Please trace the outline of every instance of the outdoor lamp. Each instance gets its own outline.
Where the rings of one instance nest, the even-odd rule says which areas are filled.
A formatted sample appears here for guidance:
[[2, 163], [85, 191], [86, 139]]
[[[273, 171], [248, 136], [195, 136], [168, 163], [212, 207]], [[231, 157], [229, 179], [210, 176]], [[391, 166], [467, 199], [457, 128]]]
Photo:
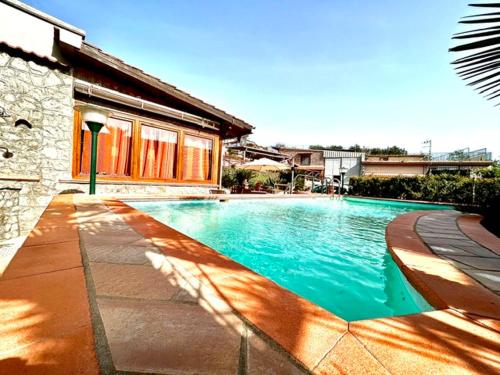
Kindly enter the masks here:
[[91, 132], [91, 154], [90, 177], [89, 195], [95, 195], [96, 175], [97, 153], [98, 133], [107, 122], [109, 115], [108, 111], [93, 105], [82, 105], [75, 108], [81, 112], [83, 121]]
[[295, 171], [296, 170], [295, 165], [292, 158], [291, 175], [290, 193], [291, 194], [293, 194], [294, 189]]
[[343, 167], [342, 166], [339, 170], [341, 175], [341, 186], [340, 193], [341, 195], [344, 189], [344, 178], [346, 173], [348, 169], [349, 168]]

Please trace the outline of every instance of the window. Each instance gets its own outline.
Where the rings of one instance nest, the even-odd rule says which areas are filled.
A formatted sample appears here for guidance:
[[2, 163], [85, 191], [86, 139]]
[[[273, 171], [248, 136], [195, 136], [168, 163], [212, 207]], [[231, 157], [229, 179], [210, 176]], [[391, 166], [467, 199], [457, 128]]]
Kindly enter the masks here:
[[310, 165], [311, 163], [311, 159], [310, 155], [301, 155], [300, 158], [300, 165]]
[[140, 178], [151, 179], [174, 179], [176, 176], [177, 146], [178, 138], [177, 132], [153, 127], [145, 125], [141, 125], [141, 144], [139, 160], [139, 174]]
[[[99, 132], [98, 143], [97, 174], [101, 176], [131, 176], [131, 166], [132, 122], [111, 117], [105, 127]], [[80, 160], [79, 173], [85, 175], [90, 173], [91, 143], [91, 132], [85, 124], [81, 125]]]
[[[130, 182], [135, 181], [146, 184], [150, 182], [215, 184], [218, 175], [219, 135], [208, 132], [200, 132], [196, 135], [189, 134], [192, 130], [179, 124], [119, 112], [112, 115], [105, 126], [99, 131], [97, 150], [97, 178], [101, 179]], [[83, 179], [87, 179], [90, 173], [91, 145], [91, 133], [86, 124], [82, 123], [80, 113], [75, 110], [74, 133], [73, 177]]]
[[186, 134], [184, 138], [183, 157], [183, 179], [190, 181], [205, 181], [211, 179], [213, 141], [210, 139], [203, 138]]

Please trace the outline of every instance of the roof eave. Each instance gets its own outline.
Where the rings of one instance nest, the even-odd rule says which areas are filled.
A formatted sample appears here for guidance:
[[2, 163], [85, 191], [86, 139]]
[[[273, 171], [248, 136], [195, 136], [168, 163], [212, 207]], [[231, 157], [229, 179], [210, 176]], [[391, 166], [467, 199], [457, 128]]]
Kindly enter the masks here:
[[92, 45], [87, 42], [83, 42], [82, 47], [78, 52], [92, 59], [96, 60], [112, 69], [118, 70], [122, 73], [126, 74], [150, 86], [154, 87], [175, 98], [189, 104], [218, 118], [227, 125], [235, 126], [243, 130], [243, 134], [250, 134], [254, 127], [246, 122], [227, 113], [181, 90], [174, 86], [162, 81], [156, 77], [148, 74], [138, 68], [127, 64], [118, 58], [106, 53], [97, 47]]

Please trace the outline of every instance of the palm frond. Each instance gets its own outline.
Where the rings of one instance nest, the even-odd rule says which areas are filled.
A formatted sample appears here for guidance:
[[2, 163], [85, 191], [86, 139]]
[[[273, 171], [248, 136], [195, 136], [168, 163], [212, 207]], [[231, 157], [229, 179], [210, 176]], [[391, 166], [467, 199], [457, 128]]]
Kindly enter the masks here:
[[[450, 52], [455, 52], [464, 54], [469, 53], [469, 54], [461, 57], [452, 62], [459, 77], [465, 80], [469, 86], [471, 86], [487, 99], [500, 101], [500, 12], [496, 11], [490, 12], [483, 12], [479, 14], [469, 15], [462, 18], [459, 23], [467, 26], [476, 25], [484, 25], [489, 26], [476, 29], [468, 30], [454, 34], [452, 40], [459, 40], [464, 42], [449, 49]], [[492, 3], [475, 3], [469, 4], [469, 6], [479, 8], [500, 8], [500, 2]]]

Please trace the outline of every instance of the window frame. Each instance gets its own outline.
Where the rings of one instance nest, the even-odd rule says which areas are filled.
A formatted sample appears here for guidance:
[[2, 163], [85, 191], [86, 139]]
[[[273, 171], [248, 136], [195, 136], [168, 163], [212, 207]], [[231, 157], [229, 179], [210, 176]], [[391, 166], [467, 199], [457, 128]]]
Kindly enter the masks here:
[[[178, 182], [179, 178], [179, 158], [180, 152], [179, 148], [181, 133], [179, 129], [171, 128], [168, 126], [162, 126], [145, 121], [139, 120], [138, 129], [138, 142], [137, 154], [133, 156], [136, 161], [136, 174], [135, 174], [137, 181], [144, 182]], [[175, 177], [168, 179], [154, 178], [144, 178], [140, 177], [140, 173], [139, 168], [140, 168], [139, 157], [141, 151], [142, 143], [142, 136], [141, 138], [143, 124], [145, 126], [159, 129], [176, 133], [177, 137], [176, 150], [176, 154]]]
[[[72, 177], [77, 179], [88, 180], [90, 175], [80, 174], [81, 152], [81, 143], [82, 139], [81, 135], [82, 125], [82, 119], [80, 111], [74, 111], [74, 129], [73, 133], [74, 137], [73, 148], [73, 158]], [[132, 129], [131, 130], [131, 141], [130, 160], [131, 164], [130, 169], [130, 176], [115, 176], [111, 175], [101, 176], [97, 175], [95, 179], [106, 181], [129, 181], [133, 180], [134, 172], [134, 150], [136, 141], [135, 140], [136, 136], [135, 131], [135, 123], [134, 119], [119, 113], [112, 113], [110, 117], [120, 120], [131, 122]]]
[[[218, 134], [208, 133], [198, 130], [193, 129], [165, 121], [157, 120], [142, 116], [115, 110], [110, 110], [110, 117], [118, 119], [132, 122], [131, 169], [131, 176], [96, 176], [97, 181], [121, 182], [141, 184], [182, 184], [186, 183], [196, 185], [216, 185], [219, 177], [220, 151], [220, 137]], [[177, 133], [177, 138], [176, 157], [177, 161], [175, 171], [177, 176], [172, 179], [147, 179], [139, 177], [139, 158], [141, 147], [141, 124]], [[207, 139], [212, 141], [211, 176], [210, 180], [185, 180], [182, 178], [183, 174], [183, 161], [184, 139], [185, 135], [188, 135]], [[74, 180], [88, 181], [90, 176], [80, 174], [79, 170], [80, 160], [81, 126], [82, 120], [81, 113], [75, 109], [74, 114], [72, 176]]]
[[[300, 165], [303, 166], [310, 166], [311, 164], [311, 154], [300, 154]], [[308, 161], [308, 163], [305, 163], [303, 162], [306, 157]]]
[[[212, 149], [211, 172], [210, 170], [211, 179], [209, 180], [184, 180], [180, 175], [179, 177], [183, 180], [181, 181], [195, 184], [193, 183], [198, 183], [206, 181], [213, 181], [214, 179], [217, 175], [216, 160], [215, 156], [216, 148], [216, 143], [214, 138], [208, 137], [204, 135], [197, 134], [193, 132], [187, 131], [185, 131], [182, 138], [182, 153], [180, 154], [182, 158], [184, 157], [184, 138], [186, 135], [210, 140], [212, 141]], [[182, 165], [184, 161], [185, 160], [183, 158], [182, 160]], [[180, 171], [183, 172], [183, 169]]]

